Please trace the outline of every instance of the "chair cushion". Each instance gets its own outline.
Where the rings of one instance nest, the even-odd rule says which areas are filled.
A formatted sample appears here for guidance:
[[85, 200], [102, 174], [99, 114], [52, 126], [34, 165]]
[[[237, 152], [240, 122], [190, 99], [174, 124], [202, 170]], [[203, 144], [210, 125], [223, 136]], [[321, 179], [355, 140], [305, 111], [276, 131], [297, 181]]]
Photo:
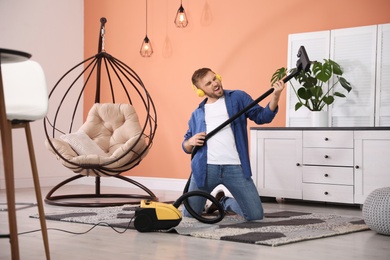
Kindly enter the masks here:
[[[58, 139], [51, 139], [54, 149], [67, 160], [64, 160], [58, 156], [57, 157], [65, 166], [80, 174], [90, 175], [94, 175], [90, 170], [86, 170], [82, 165], [104, 166], [107, 169], [112, 169], [116, 171], [124, 170], [137, 164], [147, 155], [147, 145], [135, 110], [131, 104], [116, 104], [106, 103], [104, 104], [96, 103], [90, 110], [85, 122], [76, 133], [67, 134]], [[55, 152], [46, 140], [46, 145], [54, 154]]]
[[104, 152], [86, 133], [82, 131], [77, 131], [79, 132], [62, 135], [60, 138], [69, 144], [74, 151], [79, 155], [83, 155], [94, 154], [101, 156], [110, 156]]
[[23, 62], [2, 64], [2, 72], [7, 119], [10, 120], [27, 120], [32, 121], [41, 119], [46, 116], [48, 108], [48, 93], [45, 74], [39, 63], [31, 60], [28, 60]]

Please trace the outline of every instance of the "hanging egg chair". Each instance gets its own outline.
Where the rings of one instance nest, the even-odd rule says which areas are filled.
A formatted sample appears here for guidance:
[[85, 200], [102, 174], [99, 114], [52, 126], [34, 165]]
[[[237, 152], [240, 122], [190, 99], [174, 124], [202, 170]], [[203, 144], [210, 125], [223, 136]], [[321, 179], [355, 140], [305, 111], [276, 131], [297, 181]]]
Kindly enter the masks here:
[[[56, 157], [61, 164], [76, 174], [55, 186], [46, 196], [45, 202], [52, 205], [93, 207], [94, 206], [114, 206], [126, 204], [138, 203], [142, 199], [158, 200], [154, 193], [143, 185], [127, 176], [120, 175], [131, 170], [138, 165], [148, 153], [152, 145], [157, 125], [157, 118], [155, 106], [150, 95], [141, 79], [134, 70], [118, 59], [106, 52], [104, 48], [104, 39], [106, 19], [101, 17], [100, 22], [98, 53], [76, 65], [63, 75], [55, 85], [49, 95], [49, 112], [44, 121], [44, 128], [46, 136], [45, 145]], [[101, 185], [102, 177], [111, 177], [124, 181], [141, 189], [142, 194], [106, 194], [101, 192]], [[76, 194], [53, 195], [62, 187], [74, 181], [86, 177], [95, 177], [95, 192]], [[94, 96], [94, 103], [89, 105], [83, 102], [85, 96]], [[84, 122], [76, 122], [78, 118], [82, 117], [84, 109], [90, 109]]]

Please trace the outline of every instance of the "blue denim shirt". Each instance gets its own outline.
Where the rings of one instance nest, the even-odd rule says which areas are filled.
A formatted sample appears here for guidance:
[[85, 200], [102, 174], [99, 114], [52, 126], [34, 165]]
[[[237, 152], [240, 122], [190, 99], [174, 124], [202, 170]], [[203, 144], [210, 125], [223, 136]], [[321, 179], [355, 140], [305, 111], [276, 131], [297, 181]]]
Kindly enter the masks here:
[[[248, 136], [247, 125], [247, 118], [253, 121], [257, 124], [263, 124], [271, 122], [275, 116], [278, 110], [278, 107], [273, 113], [269, 108], [269, 104], [264, 108], [257, 104], [232, 122], [230, 123], [234, 136], [236, 145], [244, 175], [247, 179], [252, 176], [249, 158]], [[246, 92], [239, 90], [224, 90], [225, 101], [229, 118], [233, 117], [236, 114], [253, 102], [253, 100]], [[196, 153], [191, 162], [192, 176], [194, 177], [198, 187], [203, 187], [206, 179], [207, 165], [207, 141]], [[192, 114], [188, 124], [189, 128], [184, 136], [184, 140], [182, 144], [182, 148], [186, 153], [190, 153], [184, 147], [184, 142], [197, 133], [202, 132], [206, 132], [205, 111], [204, 106], [207, 100], [207, 98], [201, 102], [199, 106]]]

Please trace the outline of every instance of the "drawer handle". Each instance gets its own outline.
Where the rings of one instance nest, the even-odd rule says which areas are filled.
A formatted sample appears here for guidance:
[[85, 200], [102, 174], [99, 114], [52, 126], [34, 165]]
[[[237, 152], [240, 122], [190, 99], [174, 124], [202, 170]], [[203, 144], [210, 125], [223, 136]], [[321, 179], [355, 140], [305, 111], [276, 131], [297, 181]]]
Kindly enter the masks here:
[[323, 193], [326, 195], [330, 194], [326, 191], [326, 192]]
[[326, 159], [330, 157], [327, 155], [325, 155], [324, 158], [326, 158]]
[[296, 166], [300, 166], [300, 163], [296, 163]]
[[326, 137], [325, 138], [324, 140], [327, 141], [330, 139]]
[[326, 177], [330, 176], [328, 174], [324, 174], [325, 178]]
[[358, 169], [360, 168], [359, 165], [356, 165], [355, 168]]

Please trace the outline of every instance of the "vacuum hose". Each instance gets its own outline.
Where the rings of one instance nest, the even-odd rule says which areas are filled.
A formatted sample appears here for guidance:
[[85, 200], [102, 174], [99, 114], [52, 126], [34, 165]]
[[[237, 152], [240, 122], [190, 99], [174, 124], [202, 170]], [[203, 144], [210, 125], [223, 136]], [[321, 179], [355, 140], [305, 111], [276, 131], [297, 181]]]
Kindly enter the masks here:
[[[184, 205], [187, 210], [191, 216], [192, 216], [199, 221], [208, 224], [213, 224], [221, 221], [224, 217], [225, 213], [223, 207], [215, 197], [205, 192], [201, 191], [189, 191], [191, 192], [186, 192], [173, 203], [173, 206], [177, 208], [184, 202]], [[219, 211], [219, 215], [215, 218], [209, 218], [203, 217], [193, 210], [191, 206], [188, 204], [188, 200], [187, 199], [192, 196], [199, 196], [204, 197], [208, 199], [217, 206], [217, 210]]]

